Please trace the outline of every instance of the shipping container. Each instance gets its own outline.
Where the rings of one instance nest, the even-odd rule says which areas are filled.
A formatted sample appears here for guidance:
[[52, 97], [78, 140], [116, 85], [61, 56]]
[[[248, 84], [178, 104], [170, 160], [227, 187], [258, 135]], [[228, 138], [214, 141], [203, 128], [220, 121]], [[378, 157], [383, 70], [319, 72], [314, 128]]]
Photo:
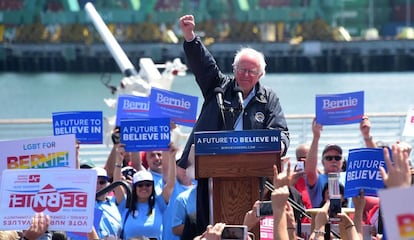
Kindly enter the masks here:
[[[405, 22], [389, 22], [383, 25], [382, 26], [380, 30], [380, 35], [384, 37], [395, 37], [404, 27], [408, 27], [407, 26]], [[409, 26], [414, 27], [414, 26], [413, 22], [412, 24], [408, 25]]]

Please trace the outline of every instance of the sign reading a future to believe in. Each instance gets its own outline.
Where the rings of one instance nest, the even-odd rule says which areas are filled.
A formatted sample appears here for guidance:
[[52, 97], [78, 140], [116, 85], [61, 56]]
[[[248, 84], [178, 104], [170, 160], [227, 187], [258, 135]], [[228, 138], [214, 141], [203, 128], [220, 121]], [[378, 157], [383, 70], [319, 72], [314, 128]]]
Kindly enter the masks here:
[[242, 131], [219, 131], [197, 132], [195, 134], [195, 155], [208, 155], [231, 154], [249, 153], [266, 152], [277, 152], [281, 150], [280, 139], [280, 131], [276, 130], [246, 130]]

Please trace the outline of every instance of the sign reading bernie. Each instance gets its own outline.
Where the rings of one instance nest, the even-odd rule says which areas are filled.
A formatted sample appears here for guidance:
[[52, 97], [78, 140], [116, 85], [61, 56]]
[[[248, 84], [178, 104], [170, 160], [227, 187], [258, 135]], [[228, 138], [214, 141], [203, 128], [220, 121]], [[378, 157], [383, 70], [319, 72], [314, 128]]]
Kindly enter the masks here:
[[359, 123], [364, 113], [364, 94], [363, 90], [358, 92], [355, 92], [339, 94], [329, 94], [317, 95], [315, 103], [316, 111], [316, 122], [323, 125], [339, 125], [346, 124]]

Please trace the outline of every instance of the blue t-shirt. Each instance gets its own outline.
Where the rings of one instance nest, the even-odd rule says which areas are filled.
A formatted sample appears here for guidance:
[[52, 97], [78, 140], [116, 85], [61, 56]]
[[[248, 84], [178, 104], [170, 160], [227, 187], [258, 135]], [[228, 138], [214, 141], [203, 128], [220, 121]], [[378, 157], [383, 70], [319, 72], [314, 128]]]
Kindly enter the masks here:
[[116, 199], [114, 197], [106, 199], [108, 201], [95, 201], [95, 208], [101, 210], [102, 212], [101, 220], [99, 221], [99, 225], [96, 230], [97, 233], [100, 239], [110, 236], [114, 236], [118, 237], [120, 236], [122, 227], [121, 216], [115, 201]]
[[197, 190], [197, 186], [194, 186], [194, 187], [179, 194], [174, 204], [174, 217], [172, 220], [172, 227], [176, 227], [177, 226], [185, 223], [186, 216], [192, 214], [196, 213], [196, 202]]
[[154, 171], [150, 170], [151, 175], [152, 174], [154, 182], [154, 187], [156, 194], [156, 195], [160, 195], [162, 192], [164, 185], [163, 177], [162, 174], [158, 173]]
[[[326, 174], [319, 174], [316, 182], [314, 186], [311, 187], [307, 184], [306, 183], [311, 202], [313, 207], [319, 207], [323, 199], [322, 196], [323, 189], [328, 182], [328, 175]], [[343, 186], [345, 186], [346, 174], [345, 172], [340, 172], [339, 181]]]
[[127, 217], [128, 210], [126, 207], [126, 201], [125, 199], [120, 203], [118, 207], [121, 213], [122, 219], [124, 223], [124, 233], [123, 235], [124, 239], [129, 239], [134, 237], [138, 237], [142, 236], [155, 238], [162, 239], [162, 228], [163, 214], [167, 206], [162, 195], [157, 195], [156, 198], [154, 207], [151, 214], [148, 216], [149, 207], [148, 203], [136, 203], [136, 209], [135, 213], [130, 211]]
[[167, 207], [163, 217], [163, 239], [174, 240], [179, 240], [180, 238], [172, 232], [172, 220], [174, 217], [174, 210], [173, 210], [176, 199], [179, 194], [193, 187], [191, 186], [186, 186], [181, 184], [176, 180], [173, 192], [170, 198], [170, 200]]

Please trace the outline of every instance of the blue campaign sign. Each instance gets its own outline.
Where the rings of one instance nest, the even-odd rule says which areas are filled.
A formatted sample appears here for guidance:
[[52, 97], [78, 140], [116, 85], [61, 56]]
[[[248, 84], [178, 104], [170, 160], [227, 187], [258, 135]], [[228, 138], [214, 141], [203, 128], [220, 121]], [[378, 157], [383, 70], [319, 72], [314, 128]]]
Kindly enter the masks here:
[[125, 150], [133, 152], [134, 151], [140, 151], [163, 150], [168, 150], [170, 141], [170, 118], [141, 118], [139, 119], [121, 119], [121, 143], [125, 144]]
[[120, 126], [120, 120], [126, 118], [148, 118], [149, 116], [150, 105], [150, 101], [148, 97], [144, 97], [131, 95], [120, 95], [118, 98], [117, 105], [116, 126]]
[[281, 150], [280, 134], [280, 130], [245, 130], [241, 131], [215, 131], [195, 132], [194, 136], [195, 138], [195, 155], [210, 155], [233, 154], [267, 152], [277, 152]]
[[345, 198], [353, 197], [358, 196], [361, 187], [364, 191], [365, 196], [377, 196], [377, 190], [384, 188], [383, 180], [380, 173], [379, 169], [380, 165], [386, 169], [386, 164], [384, 159], [383, 150], [382, 148], [360, 148], [358, 149], [350, 149], [347, 162], [346, 176], [345, 191]]
[[160, 117], [168, 117], [177, 124], [186, 126], [193, 127], [196, 121], [197, 115], [198, 97], [191, 96], [152, 87], [150, 97], [151, 105], [150, 112], [151, 116]]
[[355, 92], [340, 94], [336, 94], [316, 95], [316, 122], [323, 125], [339, 125], [346, 124], [359, 123], [364, 115], [364, 94], [364, 91]]
[[59, 112], [53, 113], [52, 122], [53, 120], [53, 130], [55, 136], [62, 135], [71, 134], [75, 134], [76, 138], [80, 143], [85, 144], [101, 144], [103, 139], [103, 118], [102, 111], [73, 111], [71, 112]]

